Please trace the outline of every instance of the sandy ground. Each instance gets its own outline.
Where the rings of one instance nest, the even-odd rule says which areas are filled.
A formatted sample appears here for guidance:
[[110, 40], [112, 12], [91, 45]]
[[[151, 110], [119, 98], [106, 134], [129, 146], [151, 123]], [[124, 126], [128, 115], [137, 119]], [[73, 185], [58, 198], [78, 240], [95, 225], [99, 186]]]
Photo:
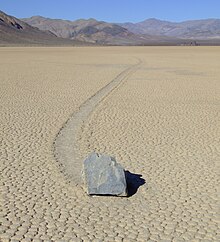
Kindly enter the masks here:
[[[219, 182], [220, 92], [220, 47], [117, 47], [95, 48], [0, 48], [0, 107], [1, 203], [1, 232], [0, 237], [2, 241], [218, 241], [219, 222], [218, 211], [219, 200], [217, 192]], [[123, 72], [137, 63], [137, 59], [141, 60], [140, 66], [125, 79], [96, 106], [81, 127], [77, 135], [78, 145], [81, 157], [85, 157], [93, 150], [114, 155], [124, 168], [134, 174], [140, 174], [145, 182], [133, 174], [140, 186], [130, 198], [105, 197], [88, 197], [82, 187], [74, 184], [61, 171], [60, 163], [54, 158], [53, 147], [57, 134], [71, 115], [79, 109], [80, 105]]]

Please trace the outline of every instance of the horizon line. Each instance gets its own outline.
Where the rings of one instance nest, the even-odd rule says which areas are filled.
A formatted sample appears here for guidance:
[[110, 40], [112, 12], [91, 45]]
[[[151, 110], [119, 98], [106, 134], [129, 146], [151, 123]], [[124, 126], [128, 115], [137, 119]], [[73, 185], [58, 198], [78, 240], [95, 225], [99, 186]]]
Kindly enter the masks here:
[[32, 15], [34, 16], [26, 17], [21, 17], [21, 18], [14, 16], [19, 19], [23, 19], [35, 17], [40, 17], [49, 19], [58, 20], [70, 21], [85, 20], [89, 20], [89, 19], [98, 21], [102, 22], [115, 23], [115, 24], [120, 23], [132, 23], [134, 24], [146, 21], [147, 20], [156, 20], [168, 22], [175, 23], [180, 23], [190, 21], [210, 20], [220, 20], [220, 18], [211, 17], [207, 18], [191, 19], [183, 20], [179, 21], [175, 21], [164, 19], [163, 19], [152, 17], [147, 18], [140, 21], [134, 22], [130, 21], [118, 22], [114, 22], [97, 18], [92, 17], [84, 18], [71, 19], [61, 18], [48, 17], [41, 15]]
[[69, 19], [58, 17], [51, 17], [40, 15], [41, 14], [34, 15], [27, 17], [17, 17], [16, 15], [12, 15], [9, 13], [5, 12], [0, 9], [0, 10], [8, 15], [15, 17], [19, 19], [22, 19], [34, 17], [41, 17], [56, 20], [63, 20], [70, 21], [85, 20], [93, 19], [97, 21], [101, 21], [110, 23], [116, 23], [114, 24], [120, 23], [118, 24], [125, 23], [131, 23], [135, 24], [137, 23], [144, 22], [144, 21], [153, 19], [156, 20], [169, 22], [174, 23], [180, 23], [190, 21], [210, 20], [220, 20], [220, 18], [213, 17], [203, 18], [187, 19], [178, 21], [174, 20], [170, 20], [161, 18], [152, 17], [148, 17], [144, 19], [139, 21], [135, 21], [133, 22], [129, 20], [128, 21], [118, 22], [110, 21], [101, 19], [101, 20], [99, 18], [91, 17], [85, 18]]

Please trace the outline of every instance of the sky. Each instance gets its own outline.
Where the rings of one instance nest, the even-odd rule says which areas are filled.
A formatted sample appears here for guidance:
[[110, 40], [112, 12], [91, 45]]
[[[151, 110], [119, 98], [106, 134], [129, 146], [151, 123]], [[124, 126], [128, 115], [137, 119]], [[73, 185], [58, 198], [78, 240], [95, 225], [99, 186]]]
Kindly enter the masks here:
[[93, 18], [100, 20], [111, 22], [139, 22], [149, 18], [155, 18], [165, 20], [178, 22], [186, 20], [213, 18], [220, 18], [220, 0], [0, 0], [0, 9], [10, 15], [20, 18], [30, 17], [36, 15], [40, 15], [45, 17], [72, 20], [83, 18]]

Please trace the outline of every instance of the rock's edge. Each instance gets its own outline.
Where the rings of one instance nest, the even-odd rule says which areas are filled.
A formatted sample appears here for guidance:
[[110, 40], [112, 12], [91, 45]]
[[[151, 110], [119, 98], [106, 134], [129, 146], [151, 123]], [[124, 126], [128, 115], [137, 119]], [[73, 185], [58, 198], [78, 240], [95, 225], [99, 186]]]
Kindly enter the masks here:
[[[83, 167], [82, 172], [81, 172], [84, 184], [84, 189], [89, 196], [112, 196], [123, 197], [127, 197], [128, 195], [128, 191], [126, 177], [124, 168], [121, 165], [121, 164], [116, 161], [114, 157], [105, 154], [95, 153], [97, 152], [93, 152], [84, 160], [83, 165]], [[121, 181], [121, 185], [122, 183], [125, 187], [125, 189], [123, 192], [119, 193], [107, 193], [91, 192], [89, 188], [89, 186], [92, 184], [89, 184], [89, 179], [86, 175], [86, 172], [85, 172], [87, 168], [86, 166], [86, 162], [90, 162], [92, 157], [92, 156], [96, 156], [101, 158], [102, 157], [106, 159], [110, 159], [113, 162], [115, 162], [115, 166], [120, 169], [120, 172], [122, 176], [123, 181]]]

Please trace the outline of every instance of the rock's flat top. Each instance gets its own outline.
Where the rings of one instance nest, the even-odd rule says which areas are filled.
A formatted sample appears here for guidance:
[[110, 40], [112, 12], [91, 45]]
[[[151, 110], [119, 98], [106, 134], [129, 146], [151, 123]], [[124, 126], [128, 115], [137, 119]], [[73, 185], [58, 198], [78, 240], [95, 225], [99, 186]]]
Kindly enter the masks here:
[[127, 187], [124, 170], [121, 165], [117, 163], [115, 159], [109, 155], [99, 154], [92, 152], [84, 162], [84, 170], [83, 172], [88, 194], [91, 195], [106, 195], [127, 196]]

